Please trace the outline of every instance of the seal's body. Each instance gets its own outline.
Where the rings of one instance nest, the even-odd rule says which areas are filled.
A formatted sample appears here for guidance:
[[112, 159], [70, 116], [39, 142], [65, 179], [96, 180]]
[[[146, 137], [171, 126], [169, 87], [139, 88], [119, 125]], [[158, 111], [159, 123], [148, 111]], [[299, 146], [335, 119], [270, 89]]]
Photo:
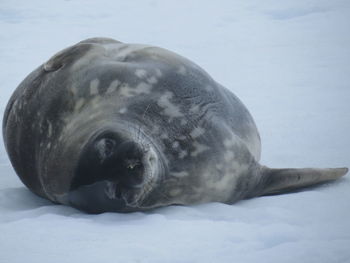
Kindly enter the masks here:
[[14, 168], [22, 180], [33, 192], [54, 202], [70, 205], [92, 213], [108, 211], [135, 211], [173, 204], [191, 204], [215, 201], [229, 203], [245, 198], [284, 191], [334, 179], [347, 173], [347, 168], [329, 169], [270, 169], [258, 164], [261, 148], [259, 134], [252, 118], [248, 111], [236, 96], [216, 82], [205, 72], [191, 61], [164, 49], [142, 45], [126, 44], [107, 38], [96, 38], [83, 41], [58, 53], [28, 76], [19, 86], [10, 100], [4, 116], [3, 129], [5, 144]]

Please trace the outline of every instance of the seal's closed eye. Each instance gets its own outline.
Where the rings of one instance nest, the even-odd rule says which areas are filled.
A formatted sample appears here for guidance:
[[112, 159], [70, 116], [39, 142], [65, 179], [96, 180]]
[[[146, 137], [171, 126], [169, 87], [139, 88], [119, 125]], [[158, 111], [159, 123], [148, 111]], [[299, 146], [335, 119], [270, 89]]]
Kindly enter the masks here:
[[103, 138], [99, 140], [94, 145], [101, 163], [104, 163], [113, 153], [113, 151], [116, 146], [116, 141], [110, 138]]

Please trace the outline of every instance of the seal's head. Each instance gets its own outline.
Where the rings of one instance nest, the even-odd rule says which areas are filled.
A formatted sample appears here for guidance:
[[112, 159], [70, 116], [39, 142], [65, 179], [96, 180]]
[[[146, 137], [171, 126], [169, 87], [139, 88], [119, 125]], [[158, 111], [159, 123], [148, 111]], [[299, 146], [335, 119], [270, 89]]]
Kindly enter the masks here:
[[105, 131], [93, 136], [86, 144], [80, 154], [75, 171], [68, 196], [70, 204], [80, 209], [93, 213], [98, 213], [104, 211], [115, 211], [124, 212], [143, 209], [143, 203], [160, 179], [161, 171], [159, 156], [154, 148], [152, 143], [148, 141], [141, 135], [130, 137], [118, 132], [107, 132]]

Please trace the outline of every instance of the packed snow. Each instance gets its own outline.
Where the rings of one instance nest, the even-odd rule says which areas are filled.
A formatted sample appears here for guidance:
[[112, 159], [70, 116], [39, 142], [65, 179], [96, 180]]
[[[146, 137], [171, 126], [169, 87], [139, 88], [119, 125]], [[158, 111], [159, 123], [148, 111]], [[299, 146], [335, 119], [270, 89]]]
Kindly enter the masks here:
[[[262, 163], [271, 167], [350, 167], [350, 2], [338, 0], [283, 1], [273, 0], [229, 1], [184, 1], [139, 0], [131, 1], [76, 1], [2, 0], [0, 4], [0, 73], [1, 87], [0, 110], [3, 111], [11, 94], [24, 77], [56, 52], [85, 38], [100, 36], [109, 37], [125, 42], [150, 44], [167, 48], [189, 58], [201, 66], [216, 80], [233, 91], [246, 105], [255, 119], [262, 139]], [[69, 207], [55, 205], [32, 194], [18, 179], [8, 159], [1, 139], [0, 157], [0, 262], [153, 262], [260, 262], [305, 262], [309, 263], [350, 262], [350, 182], [349, 175], [335, 182], [289, 194], [256, 198], [229, 205], [214, 203], [201, 205], [167, 207], [144, 213], [106, 213], [98, 215], [89, 215]]]

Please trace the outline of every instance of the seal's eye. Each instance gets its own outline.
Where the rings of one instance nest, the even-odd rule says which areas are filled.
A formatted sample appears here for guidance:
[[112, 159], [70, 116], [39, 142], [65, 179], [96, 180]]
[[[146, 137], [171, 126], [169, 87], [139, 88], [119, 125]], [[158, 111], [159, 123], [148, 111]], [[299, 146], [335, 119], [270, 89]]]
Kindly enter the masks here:
[[115, 148], [116, 143], [113, 139], [107, 138], [101, 138], [95, 145], [95, 149], [96, 149], [101, 163], [102, 163], [113, 154], [114, 146]]

